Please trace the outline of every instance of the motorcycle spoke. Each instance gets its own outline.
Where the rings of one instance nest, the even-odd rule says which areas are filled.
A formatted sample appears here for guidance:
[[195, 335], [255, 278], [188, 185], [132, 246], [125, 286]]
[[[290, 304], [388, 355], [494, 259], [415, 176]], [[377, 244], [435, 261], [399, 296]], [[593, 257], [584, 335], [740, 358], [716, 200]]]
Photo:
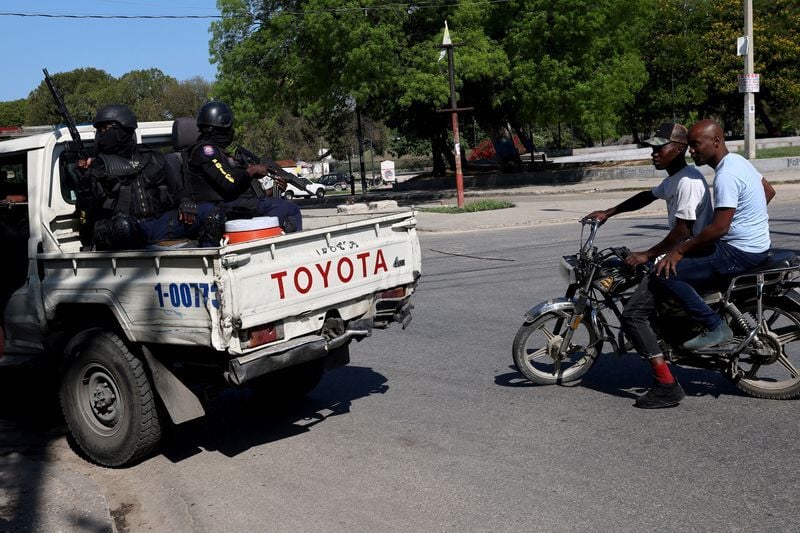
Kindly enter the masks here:
[[770, 328], [771, 329], [773, 325], [781, 315], [777, 312], [773, 309], [770, 317], [764, 317], [764, 321]]
[[791, 342], [795, 341], [800, 340], [800, 328], [793, 325], [791, 326], [785, 327], [772, 330], [773, 333], [777, 335], [781, 345], [785, 345]]
[[528, 354], [528, 360], [532, 360], [542, 356], [547, 355], [547, 346], [540, 348], [531, 353]]
[[744, 374], [744, 378], [747, 379], [751, 380], [756, 379], [758, 370], [760, 369], [761, 365], [759, 364], [754, 363], [751, 367], [749, 371], [748, 371]]
[[796, 368], [792, 363], [786, 356], [785, 354], [781, 354], [778, 358], [778, 362], [785, 368], [790, 372], [792, 379], [797, 379], [800, 375], [800, 374]]
[[556, 337], [559, 335], [555, 332], [552, 332], [548, 329], [543, 327], [540, 331], [543, 333], [546, 338], [547, 341], [551, 341]]

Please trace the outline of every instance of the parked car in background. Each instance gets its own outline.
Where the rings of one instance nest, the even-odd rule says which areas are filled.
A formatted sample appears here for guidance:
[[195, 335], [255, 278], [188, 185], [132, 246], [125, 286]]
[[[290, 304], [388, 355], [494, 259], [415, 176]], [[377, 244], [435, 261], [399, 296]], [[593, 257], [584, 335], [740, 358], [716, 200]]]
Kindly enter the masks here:
[[331, 173], [329, 174], [325, 174], [318, 179], [317, 183], [323, 184], [327, 190], [344, 190], [350, 186], [350, 180], [347, 175], [340, 173]]
[[288, 182], [286, 189], [283, 193], [283, 197], [288, 200], [290, 200], [295, 197], [309, 197], [313, 195], [318, 198], [324, 198], [326, 186], [319, 183], [315, 183], [303, 177], [298, 177], [297, 180], [306, 186], [306, 190], [303, 190]]

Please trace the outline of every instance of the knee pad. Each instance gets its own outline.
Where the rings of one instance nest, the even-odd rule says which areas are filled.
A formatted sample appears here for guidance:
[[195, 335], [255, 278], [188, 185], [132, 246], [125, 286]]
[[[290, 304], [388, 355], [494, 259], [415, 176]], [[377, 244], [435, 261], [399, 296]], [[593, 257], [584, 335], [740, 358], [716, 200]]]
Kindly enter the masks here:
[[97, 250], [120, 250], [141, 248], [144, 244], [142, 236], [136, 219], [128, 215], [117, 213], [109, 219], [104, 219], [99, 221], [95, 224], [93, 242]]

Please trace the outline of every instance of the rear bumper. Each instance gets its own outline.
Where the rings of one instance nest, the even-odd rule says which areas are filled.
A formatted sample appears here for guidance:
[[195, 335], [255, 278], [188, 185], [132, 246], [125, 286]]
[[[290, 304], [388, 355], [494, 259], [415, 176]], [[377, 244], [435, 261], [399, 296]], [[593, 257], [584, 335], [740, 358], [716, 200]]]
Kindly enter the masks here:
[[348, 363], [348, 355], [346, 350], [337, 351], [338, 348], [348, 345], [351, 340], [370, 336], [372, 329], [372, 319], [363, 319], [350, 322], [346, 330], [340, 335], [331, 339], [316, 335], [312, 335], [292, 340], [277, 346], [268, 347], [230, 360], [225, 376], [226, 380], [233, 385], [240, 385], [260, 376], [309, 361], [330, 356], [329, 367], [341, 366]]

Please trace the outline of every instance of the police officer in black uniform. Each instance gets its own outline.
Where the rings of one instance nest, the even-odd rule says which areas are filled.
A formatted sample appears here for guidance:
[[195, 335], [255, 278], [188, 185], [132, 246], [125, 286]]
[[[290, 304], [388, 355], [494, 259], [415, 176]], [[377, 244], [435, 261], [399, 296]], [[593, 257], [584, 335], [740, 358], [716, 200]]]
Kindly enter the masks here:
[[165, 172], [165, 161], [162, 153], [137, 145], [136, 132], [138, 125], [135, 115], [127, 105], [113, 104], [99, 109], [93, 121], [96, 130], [95, 141], [96, 156], [78, 162], [78, 182], [77, 187], [78, 207], [81, 214], [81, 240], [85, 246], [93, 245], [97, 250], [135, 249], [162, 239], [164, 232], [159, 230], [159, 219], [174, 207], [174, 191], [169, 187]]
[[[188, 162], [186, 166], [189, 174], [182, 196], [181, 206], [186, 205], [184, 198], [189, 198], [199, 204], [211, 202], [220, 206], [224, 211], [227, 219], [248, 218], [255, 216], [276, 216], [282, 228], [288, 233], [302, 229], [300, 209], [294, 204], [280, 198], [266, 196], [257, 179], [269, 174], [269, 170], [264, 164], [245, 164], [232, 157], [225, 149], [234, 141], [233, 114], [227, 103], [212, 101], [202, 106], [198, 113], [196, 122], [200, 133], [197, 143], [187, 149]], [[286, 188], [285, 179], [274, 177], [280, 188]]]

